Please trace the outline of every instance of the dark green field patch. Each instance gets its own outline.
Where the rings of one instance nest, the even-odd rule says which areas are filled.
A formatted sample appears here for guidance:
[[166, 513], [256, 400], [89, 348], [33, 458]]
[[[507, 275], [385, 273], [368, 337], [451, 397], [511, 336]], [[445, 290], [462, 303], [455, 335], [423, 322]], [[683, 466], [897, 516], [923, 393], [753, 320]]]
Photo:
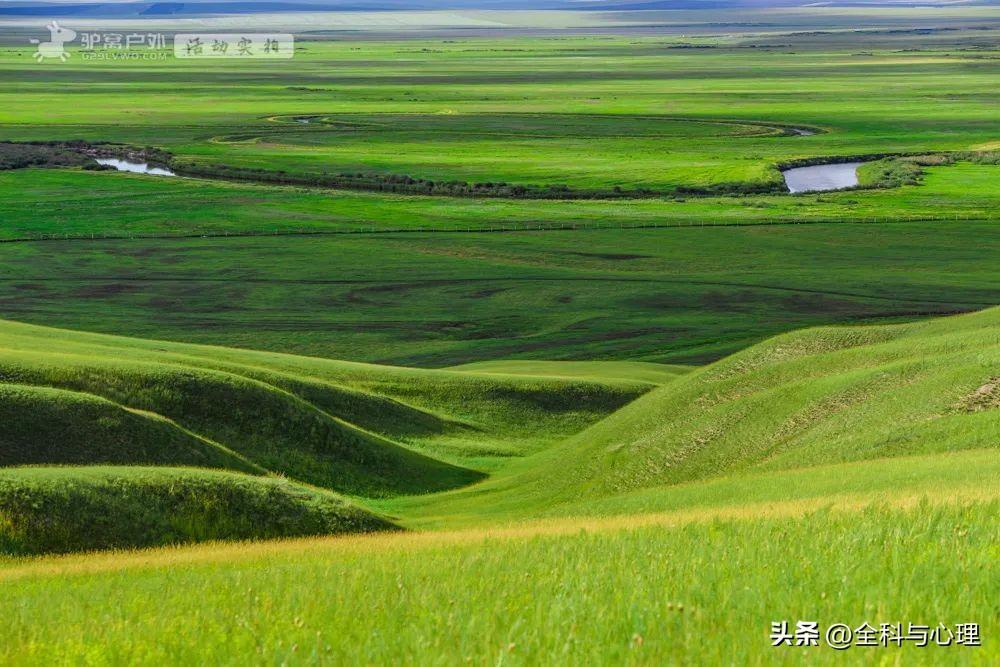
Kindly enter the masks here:
[[1000, 287], [988, 279], [999, 252], [991, 222], [593, 231], [467, 235], [399, 235], [62, 242], [0, 245], [0, 312], [11, 318], [92, 330], [383, 362], [438, 366], [495, 358], [574, 359], [630, 359], [699, 363], [716, 358], [775, 333], [813, 324], [922, 316], [982, 308], [996, 302]]

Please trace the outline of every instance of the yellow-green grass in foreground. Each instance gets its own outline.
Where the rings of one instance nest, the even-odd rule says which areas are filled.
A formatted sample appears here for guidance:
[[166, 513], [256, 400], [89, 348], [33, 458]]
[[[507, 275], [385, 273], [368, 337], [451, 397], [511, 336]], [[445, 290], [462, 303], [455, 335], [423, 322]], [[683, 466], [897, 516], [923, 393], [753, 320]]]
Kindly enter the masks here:
[[[870, 502], [895, 502], [902, 498], [930, 497], [987, 500], [1000, 497], [1000, 451], [989, 448], [811, 466], [796, 469], [723, 475], [708, 479], [660, 486], [594, 499], [582, 497], [562, 504], [537, 505], [528, 520], [498, 513], [491, 515], [482, 508], [465, 506], [466, 514], [444, 504], [438, 506], [442, 514], [403, 511], [398, 516], [407, 528], [439, 531], [460, 528], [486, 530], [493, 526], [553, 525], [573, 519], [646, 520], [641, 518], [662, 514], [689, 513], [700, 516], [722, 516], [755, 515], [769, 507], [788, 507], [853, 506]], [[388, 511], [399, 510], [398, 503], [375, 501], [372, 505], [385, 507]]]
[[803, 502], [729, 515], [709, 512], [598, 520], [571, 519], [539, 529], [314, 540], [245, 545], [215, 545], [131, 554], [82, 556], [0, 565], [0, 612], [8, 623], [0, 660], [22, 664], [60, 664], [88, 656], [109, 663], [210, 661], [214, 664], [243, 664], [249, 659], [294, 663], [453, 664], [459, 662], [516, 664], [791, 663], [802, 660], [829, 665], [845, 658], [829, 648], [771, 648], [768, 636], [771, 621], [800, 619], [831, 623], [979, 623], [985, 640], [983, 647], [852, 649], [856, 661], [902, 660], [909, 664], [991, 664], [998, 655], [988, 640], [997, 630], [996, 501], [901, 497], [874, 507], [855, 503], [829, 508]]
[[[649, 525], [676, 525], [721, 519], [760, 519], [772, 516], [793, 516], [821, 509], [858, 510], [872, 504], [903, 508], [929, 501], [936, 503], [976, 503], [994, 500], [1000, 493], [1000, 459], [993, 450], [969, 450], [956, 452], [822, 466], [793, 471], [735, 476], [653, 488], [600, 501], [584, 501], [538, 517], [432, 527], [428, 530], [398, 532], [366, 536], [349, 535], [265, 541], [260, 543], [218, 542], [210, 544], [32, 557], [0, 556], [0, 578], [9, 579], [28, 574], [68, 574], [144, 568], [177, 563], [214, 562], [242, 552], [247, 558], [311, 549], [377, 549], [376, 543], [411, 548], [492, 538], [519, 538], [572, 533], [581, 530], [612, 530]], [[102, 473], [124, 468], [77, 468]], [[53, 471], [58, 476], [60, 468], [37, 468], [43, 475]]]

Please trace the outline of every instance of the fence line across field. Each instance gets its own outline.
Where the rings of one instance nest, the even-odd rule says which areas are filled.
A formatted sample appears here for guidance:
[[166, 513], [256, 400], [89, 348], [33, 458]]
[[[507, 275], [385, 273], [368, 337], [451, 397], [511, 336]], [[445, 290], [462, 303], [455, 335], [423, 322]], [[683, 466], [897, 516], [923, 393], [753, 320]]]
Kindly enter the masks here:
[[110, 240], [138, 240], [204, 238], [241, 238], [275, 236], [309, 236], [436, 233], [447, 234], [564, 231], [581, 231], [655, 229], [684, 229], [696, 227], [744, 227], [811, 224], [848, 224], [871, 225], [922, 222], [975, 221], [995, 221], [997, 216], [975, 215], [955, 215], [943, 217], [918, 216], [904, 217], [875, 216], [866, 218], [834, 219], [780, 219], [745, 221], [721, 220], [695, 220], [660, 222], [617, 222], [517, 223], [439, 227], [429, 226], [415, 226], [395, 227], [375, 225], [329, 229], [293, 228], [281, 228], [230, 231], [136, 232], [111, 233], [105, 232], [22, 235], [18, 237], [0, 238], [0, 243], [20, 243], [45, 241]]

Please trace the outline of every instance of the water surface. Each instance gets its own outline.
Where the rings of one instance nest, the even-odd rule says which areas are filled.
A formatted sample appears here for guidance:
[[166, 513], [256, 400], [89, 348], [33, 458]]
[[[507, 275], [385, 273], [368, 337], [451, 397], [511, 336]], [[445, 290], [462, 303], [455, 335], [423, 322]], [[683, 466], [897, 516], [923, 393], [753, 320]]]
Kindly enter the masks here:
[[150, 166], [147, 162], [137, 162], [115, 158], [96, 158], [97, 163], [113, 167], [119, 171], [135, 173], [139, 173], [162, 176], [175, 176], [174, 172], [163, 168]]
[[836, 190], [858, 185], [857, 169], [863, 162], [847, 162], [845, 163], [823, 164], [789, 169], [782, 172], [787, 186], [791, 193]]

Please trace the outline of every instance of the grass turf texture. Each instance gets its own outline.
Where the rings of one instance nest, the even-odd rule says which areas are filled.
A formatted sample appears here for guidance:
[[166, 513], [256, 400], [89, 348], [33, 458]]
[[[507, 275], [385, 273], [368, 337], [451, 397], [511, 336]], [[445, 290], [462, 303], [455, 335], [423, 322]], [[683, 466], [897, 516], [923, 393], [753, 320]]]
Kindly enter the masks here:
[[[835, 661], [835, 653], [774, 653], [765, 635], [772, 620], [981, 623], [986, 638], [996, 635], [997, 311], [889, 327], [823, 327], [759, 342], [777, 333], [818, 324], [899, 320], [995, 305], [997, 167], [967, 162], [920, 167], [891, 160], [861, 170], [864, 182], [887, 189], [823, 194], [569, 202], [403, 196], [45, 169], [0, 172], [0, 314], [41, 324], [270, 350], [263, 352], [104, 336], [0, 322], [0, 405], [4, 405], [0, 465], [95, 464], [4, 469], [6, 499], [29, 495], [59, 521], [33, 522], [37, 506], [18, 504], [20, 523], [41, 528], [12, 552], [80, 547], [79, 518], [112, 516], [93, 548], [203, 539], [262, 536], [386, 527], [381, 517], [414, 531], [387, 535], [237, 544], [37, 559], [0, 556], [0, 613], [9, 622], [0, 662], [280, 661], [580, 663]], [[0, 54], [0, 139], [117, 141], [168, 148], [185, 161], [282, 169], [301, 176], [327, 171], [592, 188], [774, 187], [778, 162], [873, 153], [996, 150], [995, 32], [947, 30], [729, 35], [693, 39], [633, 36], [306, 43], [300, 57], [270, 67], [128, 62], [36, 67], [22, 44]], [[995, 647], [864, 654], [860, 659], [993, 664]], [[544, 223], [612, 229], [506, 234], [451, 232]], [[908, 21], [941, 23], [948, 11], [991, 23], [990, 8], [938, 10]], [[41, 236], [210, 236], [210, 238], [34, 241]], [[698, 225], [717, 221], [746, 227], [632, 230], [631, 224]], [[400, 233], [303, 237], [292, 233], [356, 231], [361, 226]], [[329, 359], [450, 367], [426, 371]], [[652, 366], [652, 362], [714, 363], [699, 369]], [[269, 238], [214, 238], [267, 231], [291, 234]], [[824, 129], [813, 136], [792, 136], [788, 127]], [[884, 11], [865, 9], [865, 21], [881, 22]]]
[[[758, 664], [780, 662], [841, 663], [844, 657], [829, 649], [772, 649], [767, 636], [772, 620], [805, 618], [856, 625], [911, 619], [932, 625], [976, 617], [984, 634], [983, 647], [879, 649], [909, 664], [989, 664], [995, 653], [985, 640], [998, 628], [992, 606], [997, 594], [995, 535], [989, 529], [998, 507], [994, 503], [887, 506], [860, 511], [819, 511], [798, 505], [734, 518], [663, 516], [645, 525], [574, 520], [540, 530], [501, 531], [232, 546], [46, 561], [0, 569], [0, 611], [8, 620], [8, 639], [0, 648], [3, 660], [25, 664], [71, 661], [84, 654], [119, 661], [208, 661], [233, 665], [251, 655], [292, 663], [395, 662], [403, 656], [416, 662], [532, 664], [544, 661], [631, 664], [681, 662]], [[855, 647], [854, 659], [873, 660]]]
[[[645, 489], [669, 503], [679, 484], [736, 475], [722, 486], [721, 496], [755, 484], [737, 476], [755, 475], [768, 486], [781, 485], [784, 477], [758, 477], [814, 466], [997, 447], [999, 308], [908, 325], [813, 329], [777, 337], [701, 369], [684, 373], [665, 367], [654, 376], [649, 364], [519, 363], [477, 365], [448, 371], [418, 370], [119, 338], [3, 323], [0, 364], [15, 426], [2, 438], [6, 464], [108, 463], [213, 465], [255, 472], [277, 471], [306, 482], [368, 498], [367, 502], [408, 527], [442, 527], [562, 513], [588, 513], [591, 502], [613, 507], [618, 497]], [[476, 473], [465, 465], [492, 472], [491, 480], [449, 493], [426, 493], [475, 481]], [[625, 498], [625, 507], [647, 502], [641, 496]], [[112, 416], [95, 419], [92, 410], [111, 410]], [[65, 444], [54, 447], [55, 432]]]
[[13, 555], [142, 547], [209, 540], [236, 539], [269, 539], [305, 535], [372, 532], [394, 528], [391, 523], [357, 507], [334, 494], [283, 481], [215, 471], [166, 468], [121, 467], [39, 468], [0, 468], [0, 552]]

